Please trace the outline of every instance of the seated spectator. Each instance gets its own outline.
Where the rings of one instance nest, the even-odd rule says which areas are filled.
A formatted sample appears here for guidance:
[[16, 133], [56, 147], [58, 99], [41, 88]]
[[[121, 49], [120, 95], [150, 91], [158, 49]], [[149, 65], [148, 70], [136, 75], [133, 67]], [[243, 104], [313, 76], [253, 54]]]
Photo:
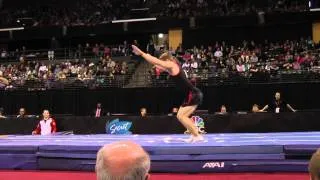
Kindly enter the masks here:
[[44, 110], [42, 116], [43, 114], [43, 119], [39, 122], [36, 128], [32, 133], [34, 135], [49, 135], [57, 132], [57, 127], [56, 123], [54, 119], [50, 117], [50, 113], [49, 110]]
[[147, 117], [147, 109], [143, 107], [143, 108], [140, 109], [140, 116], [143, 118]]
[[97, 180], [149, 180], [150, 178], [149, 172], [150, 166], [151, 161], [149, 156], [140, 145], [130, 141], [123, 141], [119, 142], [113, 143], [106, 145], [99, 150], [97, 154], [95, 170], [97, 176]]
[[191, 59], [190, 66], [191, 72], [194, 73], [198, 72], [198, 63], [195, 59]]
[[219, 47], [214, 54], [215, 57], [219, 58], [223, 56], [223, 54], [221, 50], [220, 49]]
[[257, 67], [256, 68], [255, 64], [252, 64], [249, 71], [252, 73], [257, 73], [259, 71]]
[[257, 63], [258, 61], [258, 56], [257, 58], [256, 53], [253, 53], [250, 59], [250, 62], [253, 63]]
[[9, 80], [7, 78], [3, 77], [2, 76], [3, 73], [1, 71], [0, 76], [0, 88], [4, 88], [8, 86], [9, 84]]
[[227, 114], [227, 109], [225, 105], [223, 105], [220, 107], [220, 111], [215, 114], [219, 114], [222, 115]]
[[0, 120], [2, 118], [6, 118], [4, 115], [4, 109], [2, 108], [0, 108]]
[[169, 116], [176, 116], [178, 112], [179, 109], [175, 107], [171, 110], [173, 111], [167, 115]]
[[243, 64], [241, 60], [239, 60], [237, 65], [236, 66], [238, 72], [240, 73], [245, 72], [246, 68], [245, 70], [245, 65]]
[[26, 112], [25, 108], [20, 108], [19, 111], [19, 115], [18, 113], [17, 118], [27, 118]]
[[127, 74], [128, 70], [128, 66], [126, 62], [124, 62], [126, 61], [122, 62], [121, 67], [121, 74]]
[[258, 105], [256, 104], [255, 103], [252, 107], [252, 113], [265, 112], [265, 111], [260, 110]]

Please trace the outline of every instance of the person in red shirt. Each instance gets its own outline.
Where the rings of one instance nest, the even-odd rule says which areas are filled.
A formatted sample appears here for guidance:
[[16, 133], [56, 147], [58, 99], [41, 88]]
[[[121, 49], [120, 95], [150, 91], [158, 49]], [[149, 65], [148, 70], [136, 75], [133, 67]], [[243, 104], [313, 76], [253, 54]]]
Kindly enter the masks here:
[[54, 119], [50, 117], [50, 113], [49, 110], [44, 110], [43, 113], [43, 118], [38, 124], [36, 128], [32, 133], [34, 135], [49, 135], [54, 133], [58, 131], [57, 130], [56, 123]]

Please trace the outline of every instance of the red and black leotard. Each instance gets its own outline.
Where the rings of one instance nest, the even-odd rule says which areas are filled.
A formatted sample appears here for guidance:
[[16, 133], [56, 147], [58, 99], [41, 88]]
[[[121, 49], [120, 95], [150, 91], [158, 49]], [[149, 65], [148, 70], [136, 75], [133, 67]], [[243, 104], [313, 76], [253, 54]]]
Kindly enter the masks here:
[[186, 97], [184, 102], [182, 105], [182, 107], [188, 106], [199, 105], [202, 103], [203, 96], [202, 92], [191, 83], [192, 82], [188, 80], [185, 73], [182, 69], [180, 65], [177, 62], [177, 64], [179, 68], [179, 72], [177, 75], [173, 76], [171, 76], [171, 78], [175, 83], [178, 88], [182, 90]]

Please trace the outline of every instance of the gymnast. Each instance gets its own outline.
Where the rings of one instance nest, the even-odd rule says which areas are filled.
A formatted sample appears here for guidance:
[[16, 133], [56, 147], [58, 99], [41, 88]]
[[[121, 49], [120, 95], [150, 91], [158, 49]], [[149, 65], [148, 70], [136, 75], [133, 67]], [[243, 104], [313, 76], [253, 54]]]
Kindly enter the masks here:
[[184, 127], [191, 133], [191, 137], [185, 141], [187, 142], [192, 143], [204, 141], [203, 136], [199, 133], [198, 129], [192, 121], [190, 117], [201, 103], [203, 98], [202, 92], [191, 83], [187, 78], [179, 63], [176, 58], [167, 53], [162, 54], [159, 59], [146, 53], [141, 50], [136, 46], [132, 45], [133, 52], [137, 55], [142, 57], [148, 62], [156, 66], [160, 70], [168, 72], [178, 88], [184, 92], [186, 98], [184, 102], [180, 107], [177, 113], [177, 118]]

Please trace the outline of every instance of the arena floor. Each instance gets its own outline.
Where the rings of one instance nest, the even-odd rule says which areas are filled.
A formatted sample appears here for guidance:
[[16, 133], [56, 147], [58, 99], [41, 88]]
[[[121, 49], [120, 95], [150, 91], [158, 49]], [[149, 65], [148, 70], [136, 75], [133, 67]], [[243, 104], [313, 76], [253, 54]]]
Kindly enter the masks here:
[[[151, 180], [164, 180], [162, 179], [171, 180], [308, 180], [309, 178], [308, 173], [274, 173], [270, 174], [266, 173], [223, 173], [189, 174], [165, 174], [151, 174]], [[28, 180], [58, 180], [56, 179], [63, 180], [96, 180], [96, 175], [92, 172], [66, 172], [32, 171], [33, 172], [27, 171], [28, 172], [22, 171], [0, 171], [0, 180], [22, 180], [20, 179]]]
[[37, 170], [88, 171], [94, 171], [96, 153], [101, 146], [105, 144], [121, 140], [132, 140], [140, 144], [148, 151], [151, 156], [153, 173], [201, 173], [220, 172], [225, 173], [236, 172], [240, 173], [247, 172], [307, 172], [307, 166], [309, 157], [316, 149], [320, 147], [320, 132], [309, 132], [305, 133], [263, 133], [219, 134], [205, 134], [206, 142], [190, 144], [185, 143], [182, 139], [189, 137], [185, 135], [66, 135], [44, 136], [14, 136], [12, 135], [0, 137], [0, 169], [7, 170]]

